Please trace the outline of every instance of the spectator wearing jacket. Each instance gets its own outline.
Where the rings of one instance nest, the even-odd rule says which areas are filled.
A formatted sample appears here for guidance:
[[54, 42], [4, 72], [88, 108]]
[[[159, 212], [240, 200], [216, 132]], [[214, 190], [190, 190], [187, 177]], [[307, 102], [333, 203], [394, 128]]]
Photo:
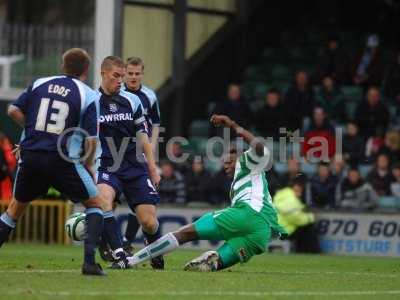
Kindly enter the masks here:
[[211, 175], [208, 171], [204, 169], [204, 165], [201, 159], [194, 159], [191, 165], [191, 170], [186, 174], [185, 179], [186, 186], [187, 202], [208, 202], [212, 204], [211, 196], [209, 192], [211, 185]]
[[370, 210], [376, 207], [378, 198], [378, 196], [370, 184], [362, 179], [358, 170], [356, 167], [352, 167], [348, 172], [347, 176], [341, 184], [340, 189], [341, 200], [339, 203], [340, 208], [350, 209], [358, 211]]
[[289, 235], [289, 239], [292, 240], [295, 245], [296, 252], [303, 253], [320, 253], [321, 251], [317, 234], [314, 226], [315, 218], [314, 214], [312, 212], [308, 212], [300, 197], [303, 193], [304, 187], [302, 180], [298, 181], [294, 180], [290, 186], [277, 191], [273, 199], [274, 204], [278, 213], [278, 221], [287, 231]]
[[312, 113], [312, 109], [314, 106], [315, 97], [314, 92], [310, 85], [308, 76], [307, 72], [301, 70], [296, 73], [294, 83], [288, 90], [284, 98], [284, 102], [287, 113], [288, 127], [289, 130], [294, 131], [302, 128], [303, 122], [304, 117], [310, 117]]
[[326, 113], [330, 119], [335, 121], [339, 123], [343, 123], [346, 119], [345, 104], [343, 95], [339, 88], [336, 85], [335, 81], [330, 77], [328, 76], [323, 78], [322, 85], [316, 94], [316, 98], [315, 105], [323, 108]]
[[350, 60], [348, 56], [345, 51], [341, 48], [339, 39], [337, 35], [332, 35], [328, 37], [326, 44], [319, 54], [317, 62], [316, 73], [317, 79], [320, 84], [325, 77], [329, 76], [336, 81], [339, 85], [346, 84], [350, 81]]
[[314, 108], [313, 116], [310, 127], [305, 133], [304, 138], [303, 153], [307, 160], [319, 159], [321, 161], [327, 161], [334, 156], [336, 150], [335, 131], [329, 120], [326, 115], [324, 109], [320, 107]]
[[353, 164], [358, 164], [364, 161], [365, 155], [365, 144], [363, 138], [359, 135], [359, 131], [358, 126], [354, 121], [349, 121], [346, 126], [346, 132], [343, 138], [342, 148], [344, 160], [348, 163]]
[[390, 117], [388, 109], [386, 105], [381, 101], [381, 97], [379, 89], [375, 86], [371, 86], [367, 91], [366, 96], [366, 100], [361, 102], [356, 109], [355, 114], [355, 119], [358, 125], [360, 130], [360, 134], [365, 138], [376, 135], [380, 131], [386, 131], [389, 123]]
[[330, 168], [328, 163], [323, 162], [319, 164], [317, 174], [312, 178], [310, 183], [311, 195], [311, 202], [312, 206], [320, 208], [334, 208], [336, 204], [336, 187], [338, 180], [336, 176], [332, 175]]
[[286, 127], [286, 120], [287, 118], [284, 106], [281, 100], [280, 92], [276, 89], [270, 89], [267, 93], [264, 106], [262, 107], [260, 111], [256, 113], [255, 120], [255, 125], [258, 132], [265, 138], [272, 137], [276, 140], [278, 140], [280, 136], [279, 128]]
[[171, 162], [167, 161], [163, 161], [160, 165], [161, 169], [161, 179], [158, 190], [162, 203], [173, 203], [182, 204], [186, 203], [186, 192], [184, 179], [182, 175], [179, 171], [175, 170], [174, 166]]
[[367, 181], [371, 184], [373, 188], [379, 196], [391, 196], [391, 184], [394, 180], [393, 176], [390, 169], [390, 164], [389, 157], [385, 154], [380, 154], [377, 158], [374, 168], [370, 172], [367, 177]]

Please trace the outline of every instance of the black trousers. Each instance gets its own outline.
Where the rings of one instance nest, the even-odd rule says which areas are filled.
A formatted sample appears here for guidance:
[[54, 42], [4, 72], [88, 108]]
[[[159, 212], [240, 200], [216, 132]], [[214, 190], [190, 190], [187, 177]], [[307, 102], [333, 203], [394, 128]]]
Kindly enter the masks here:
[[309, 224], [304, 226], [297, 228], [295, 232], [290, 235], [289, 238], [295, 245], [295, 251], [298, 253], [321, 253], [321, 249], [318, 236], [315, 228], [313, 224]]

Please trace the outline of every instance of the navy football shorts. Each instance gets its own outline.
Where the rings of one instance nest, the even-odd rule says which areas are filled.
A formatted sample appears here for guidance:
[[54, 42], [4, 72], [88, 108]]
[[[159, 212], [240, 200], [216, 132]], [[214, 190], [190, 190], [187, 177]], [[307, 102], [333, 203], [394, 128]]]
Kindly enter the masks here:
[[49, 188], [53, 187], [60, 192], [75, 202], [84, 201], [97, 195], [98, 191], [95, 183], [90, 174], [82, 164], [69, 162], [60, 157], [57, 153], [41, 151], [22, 151], [14, 184], [14, 196], [18, 202], [29, 202], [33, 200], [46, 195]]
[[160, 200], [159, 194], [154, 187], [151, 181], [147, 172], [140, 174], [131, 177], [117, 173], [107, 171], [102, 168], [100, 168], [97, 175], [98, 178], [97, 181], [98, 184], [106, 184], [112, 187], [115, 191], [118, 198], [121, 193], [124, 194], [131, 209], [133, 209], [138, 205], [143, 204], [147, 204], [156, 205]]

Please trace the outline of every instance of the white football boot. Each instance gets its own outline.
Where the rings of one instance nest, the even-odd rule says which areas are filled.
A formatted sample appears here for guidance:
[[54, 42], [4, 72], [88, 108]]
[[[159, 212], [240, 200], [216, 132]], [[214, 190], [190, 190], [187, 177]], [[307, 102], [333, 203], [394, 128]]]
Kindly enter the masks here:
[[212, 272], [217, 270], [217, 265], [219, 256], [217, 252], [215, 251], [207, 251], [198, 257], [192, 260], [185, 265], [184, 268], [185, 271], [191, 271], [208, 272]]

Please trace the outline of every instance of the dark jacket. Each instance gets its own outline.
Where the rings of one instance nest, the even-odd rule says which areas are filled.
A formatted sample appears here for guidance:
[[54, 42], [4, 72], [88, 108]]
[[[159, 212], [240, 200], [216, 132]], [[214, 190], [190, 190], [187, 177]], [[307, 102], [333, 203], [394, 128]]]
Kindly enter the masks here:
[[340, 85], [347, 84], [350, 80], [350, 71], [349, 64], [350, 60], [345, 51], [342, 51], [342, 49], [338, 48], [335, 50], [331, 50], [325, 47], [320, 53], [318, 58], [316, 72], [317, 78], [320, 83], [324, 77], [329, 76], [335, 79], [336, 83]]
[[361, 179], [357, 184], [352, 184], [346, 177], [340, 186], [341, 200], [339, 204], [341, 208], [349, 208], [359, 210], [371, 209], [375, 207], [377, 203], [378, 197], [376, 193], [370, 184], [366, 183]]
[[256, 114], [255, 120], [255, 124], [256, 128], [262, 137], [266, 138], [268, 137], [272, 137], [276, 140], [278, 140], [280, 135], [279, 130], [280, 127], [286, 127], [286, 123], [287, 118], [285, 110], [283, 104], [279, 104], [275, 107], [273, 107], [266, 105], [258, 112]]
[[[383, 83], [383, 95], [393, 100], [394, 99], [398, 96], [400, 95], [400, 63], [396, 63], [388, 67], [388, 68], [385, 75]], [[400, 103], [397, 104], [400, 105]]]
[[371, 184], [373, 188], [379, 196], [390, 196], [391, 194], [391, 182], [395, 180], [390, 170], [383, 176], [379, 175], [378, 170], [374, 169], [368, 174], [367, 179], [367, 181]]
[[370, 106], [368, 102], [364, 99], [358, 106], [355, 113], [355, 119], [360, 129], [360, 133], [365, 137], [372, 136], [376, 135], [378, 133], [377, 129], [385, 132], [389, 123], [390, 117], [388, 109], [384, 103], [380, 101], [374, 106]]
[[315, 105], [323, 108], [328, 115], [330, 119], [335, 120], [341, 123], [343, 123], [346, 119], [345, 104], [343, 95], [339, 89], [334, 89], [331, 93], [321, 88], [316, 94]]
[[161, 178], [160, 184], [158, 190], [162, 203], [177, 203], [182, 204], [186, 202], [186, 193], [184, 179], [179, 171], [175, 171], [172, 178]]
[[246, 99], [242, 98], [237, 101], [232, 101], [228, 99], [221, 102], [218, 102], [214, 111], [215, 114], [219, 114], [226, 115], [236, 122], [241, 126], [245, 128], [249, 126], [252, 119], [252, 113]]
[[288, 128], [293, 131], [298, 129], [302, 129], [303, 118], [307, 116], [311, 116], [312, 110], [314, 106], [315, 96], [313, 90], [310, 88], [304, 91], [298, 90], [296, 86], [292, 85], [289, 89], [286, 94], [284, 100], [284, 104], [287, 112]]
[[342, 147], [344, 156], [347, 162], [357, 164], [361, 163], [364, 159], [365, 155], [365, 143], [362, 137], [358, 135], [356, 136], [350, 136], [346, 134], [343, 138], [343, 140]]
[[313, 206], [323, 208], [329, 207], [334, 209], [335, 205], [336, 186], [338, 182], [337, 176], [331, 175], [323, 182], [316, 174], [311, 180], [310, 184], [311, 192], [311, 202]]
[[232, 181], [232, 178], [231, 178], [226, 175], [224, 170], [223, 169], [213, 176], [212, 181], [212, 186], [211, 190], [212, 192], [211, 194], [213, 203], [215, 204], [230, 203], [230, 189]]
[[208, 202], [212, 203], [210, 192], [211, 185], [212, 181], [211, 180], [211, 176], [209, 172], [205, 170], [201, 171], [203, 172], [197, 174], [192, 171], [188, 172], [185, 177], [187, 196], [187, 202]]

